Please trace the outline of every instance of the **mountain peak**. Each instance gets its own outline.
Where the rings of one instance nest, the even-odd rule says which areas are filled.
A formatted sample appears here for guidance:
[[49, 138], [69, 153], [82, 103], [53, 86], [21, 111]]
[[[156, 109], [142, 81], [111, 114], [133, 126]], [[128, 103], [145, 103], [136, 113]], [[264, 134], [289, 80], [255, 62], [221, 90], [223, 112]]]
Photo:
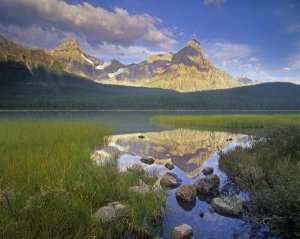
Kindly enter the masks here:
[[186, 47], [190, 47], [194, 49], [201, 50], [201, 47], [199, 42], [195, 39], [193, 39], [189, 40], [186, 44]]
[[68, 50], [78, 50], [82, 51], [81, 50], [80, 46], [78, 42], [75, 38], [67, 38], [63, 39], [61, 43], [58, 47], [59, 49]]

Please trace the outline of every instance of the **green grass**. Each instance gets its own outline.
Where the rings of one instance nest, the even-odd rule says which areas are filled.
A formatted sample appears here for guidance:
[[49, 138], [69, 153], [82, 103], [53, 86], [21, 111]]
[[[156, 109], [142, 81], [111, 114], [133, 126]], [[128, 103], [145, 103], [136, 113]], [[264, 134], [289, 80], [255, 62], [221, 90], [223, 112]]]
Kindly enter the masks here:
[[176, 116], [168, 115], [156, 116], [151, 119], [153, 123], [164, 124], [179, 127], [204, 128], [213, 129], [243, 130], [248, 129], [261, 129], [278, 126], [285, 125], [300, 125], [300, 114], [275, 114], [271, 115], [257, 114], [239, 114], [235, 115], [196, 115], [198, 116], [190, 115], [182, 115]]
[[246, 149], [240, 148], [234, 151], [221, 155], [219, 165], [221, 170], [223, 171], [235, 182], [243, 189], [249, 191], [251, 196], [249, 203], [249, 221], [259, 225], [265, 226], [286, 234], [286, 238], [292, 238], [297, 235], [300, 235], [300, 144], [300, 127], [283, 127], [274, 129], [270, 132], [266, 133], [266, 140], [257, 142], [252, 148]]
[[[116, 162], [111, 163], [100, 167], [93, 164], [90, 159], [90, 154], [95, 148], [99, 148], [103, 143], [104, 137], [112, 132], [112, 128], [95, 124], [40, 121], [5, 121], [1, 120], [0, 126], [0, 238], [119, 238], [127, 231], [134, 234], [139, 238], [152, 235], [155, 222], [160, 213], [161, 207], [164, 203], [163, 195], [159, 195], [152, 193], [145, 198], [128, 192], [128, 187], [136, 185], [140, 177], [151, 186], [155, 179], [144, 176], [137, 172], [119, 173]], [[118, 201], [127, 205], [126, 211], [121, 217], [110, 223], [97, 223], [91, 219], [91, 215], [100, 207], [112, 201]]]

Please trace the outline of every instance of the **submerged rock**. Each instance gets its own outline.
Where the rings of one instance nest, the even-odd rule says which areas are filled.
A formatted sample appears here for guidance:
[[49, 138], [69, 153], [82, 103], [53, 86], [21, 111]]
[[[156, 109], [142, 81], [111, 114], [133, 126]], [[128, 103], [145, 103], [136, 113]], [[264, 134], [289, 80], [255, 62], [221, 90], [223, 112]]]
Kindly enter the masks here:
[[125, 208], [125, 205], [123, 205], [118, 202], [112, 202], [103, 207], [99, 208], [92, 216], [92, 218], [98, 221], [105, 222], [111, 221], [119, 216]]
[[216, 212], [222, 215], [227, 216], [237, 217], [241, 215], [243, 207], [243, 206], [246, 201], [243, 197], [236, 195], [235, 196], [222, 198], [214, 198], [211, 202], [212, 207], [214, 208]]
[[190, 185], [182, 185], [176, 190], [175, 194], [178, 199], [184, 202], [191, 202], [196, 200], [196, 190], [194, 186]]
[[196, 181], [195, 181], [193, 185], [194, 185], [198, 193], [202, 194], [206, 194], [217, 195], [219, 191], [220, 179], [218, 175], [209, 175], [204, 178], [199, 179]]
[[166, 163], [165, 166], [166, 168], [170, 170], [174, 169], [174, 165], [170, 163]]
[[179, 186], [181, 184], [182, 180], [180, 180], [176, 174], [169, 172], [168, 172], [161, 178], [160, 183], [161, 185], [167, 187], [171, 188], [175, 188]]
[[177, 226], [172, 230], [172, 238], [175, 239], [189, 239], [193, 237], [193, 234], [192, 227], [186, 224], [182, 224]]
[[191, 211], [196, 205], [196, 200], [188, 202], [184, 201], [181, 200], [176, 197], [176, 200], [178, 204], [183, 210], [187, 211]]
[[202, 172], [205, 176], [213, 174], [213, 170], [214, 171], [212, 167], [207, 167], [203, 169]]
[[204, 217], [204, 212], [202, 211], [200, 211], [199, 214], [200, 217]]
[[152, 158], [141, 158], [140, 161], [146, 164], [149, 164], [150, 165], [154, 163], [154, 159]]

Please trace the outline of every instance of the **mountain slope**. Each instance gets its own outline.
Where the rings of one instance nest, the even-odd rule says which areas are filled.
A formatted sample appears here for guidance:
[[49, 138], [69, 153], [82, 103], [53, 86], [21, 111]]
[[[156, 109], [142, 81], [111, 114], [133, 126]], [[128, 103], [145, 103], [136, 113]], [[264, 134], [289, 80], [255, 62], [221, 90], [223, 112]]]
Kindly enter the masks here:
[[120, 84], [135, 86], [155, 87], [156, 88], [173, 89], [180, 92], [186, 92], [207, 90], [214, 89], [221, 89], [230, 88], [242, 85], [227, 73], [216, 68], [210, 61], [206, 59], [199, 43], [193, 39], [188, 42], [185, 47], [175, 54], [169, 53], [153, 56], [138, 64], [126, 68], [124, 68], [115, 75], [111, 75], [110, 79], [106, 79], [99, 82], [110, 84]]
[[152, 55], [143, 61], [136, 64], [124, 65], [116, 60], [105, 62], [89, 55], [83, 51], [75, 39], [69, 38], [63, 40], [61, 44], [50, 52], [53, 57], [62, 64], [65, 70], [70, 73], [85, 77], [104, 84], [125, 85], [129, 86], [157, 88], [172, 89], [181, 92], [188, 92], [205, 90], [230, 88], [243, 85], [243, 83], [237, 81], [227, 73], [216, 68], [213, 63], [206, 59], [198, 41], [194, 39], [189, 41], [184, 48], [174, 54], [170, 52], [164, 54]]
[[115, 60], [109, 62], [105, 62], [87, 54], [82, 50], [79, 44], [75, 39], [71, 38], [65, 38], [58, 47], [54, 49], [49, 52], [53, 57], [63, 65], [65, 71], [94, 80], [101, 78], [107, 78], [109, 72], [114, 72], [123, 67], [123, 64]]
[[[42, 78], [46, 81], [50, 76], [50, 74], [54, 74], [58, 75], [62, 74], [63, 70], [62, 65], [58, 62], [50, 55], [46, 51], [42, 50], [38, 50], [28, 49], [21, 46], [0, 36], [0, 61], [3, 65], [4, 63], [8, 65], [15, 65], [14, 71], [9, 73], [10, 68], [9, 67], [1, 69], [1, 79], [2, 81], [16, 78], [19, 79], [23, 78], [24, 82], [38, 83]], [[23, 73], [18, 77], [19, 72]]]

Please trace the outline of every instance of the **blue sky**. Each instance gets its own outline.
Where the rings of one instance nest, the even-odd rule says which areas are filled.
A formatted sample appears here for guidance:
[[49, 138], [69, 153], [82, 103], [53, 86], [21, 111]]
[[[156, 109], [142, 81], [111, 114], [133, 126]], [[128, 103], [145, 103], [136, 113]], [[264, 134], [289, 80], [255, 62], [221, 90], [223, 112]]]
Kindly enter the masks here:
[[235, 77], [242, 75], [260, 81], [288, 81], [300, 83], [300, 0], [294, 0], [161, 0], [88, 0], [84, 1], [74, 0], [61, 1], [57, 0], [0, 0], [0, 34], [32, 47], [54, 48], [66, 36], [76, 37], [87, 52], [102, 59], [116, 58], [125, 63], [137, 62], [142, 60], [150, 54], [167, 51], [176, 51], [183, 47], [189, 39], [196, 38], [200, 43], [207, 57], [211, 60], [220, 68], [227, 71]]

